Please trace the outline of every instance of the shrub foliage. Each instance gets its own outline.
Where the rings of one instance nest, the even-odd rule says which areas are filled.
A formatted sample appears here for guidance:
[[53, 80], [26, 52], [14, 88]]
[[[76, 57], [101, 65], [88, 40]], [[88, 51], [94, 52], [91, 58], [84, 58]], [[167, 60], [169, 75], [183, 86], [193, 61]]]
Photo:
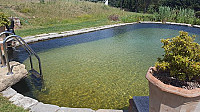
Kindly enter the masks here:
[[196, 77], [200, 76], [200, 46], [198, 43], [194, 42], [195, 38], [195, 36], [189, 36], [187, 32], [180, 31], [180, 35], [175, 37], [166, 39], [162, 39], [161, 41], [164, 45], [161, 47], [164, 48], [165, 54], [163, 55], [163, 59], [159, 58], [158, 57], [158, 62], [156, 62], [156, 67], [159, 71], [163, 71], [169, 73], [170, 75], [171, 76], [180, 80], [190, 81]]
[[5, 13], [0, 12], [0, 27], [3, 26], [10, 24], [9, 23], [8, 17], [4, 14]]

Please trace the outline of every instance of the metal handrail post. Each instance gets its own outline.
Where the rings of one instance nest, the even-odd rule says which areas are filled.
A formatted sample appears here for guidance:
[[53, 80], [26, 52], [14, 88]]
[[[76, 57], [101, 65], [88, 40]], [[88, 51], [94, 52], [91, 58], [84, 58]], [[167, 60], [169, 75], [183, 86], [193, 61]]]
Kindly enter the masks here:
[[[2, 51], [1, 50], [0, 48], [0, 54], [2, 65], [2, 67], [5, 67], [6, 66], [5, 62]], [[5, 34], [14, 34], [12, 32], [4, 31], [6, 32], [1, 32], [0, 35], [0, 37]], [[3, 43], [2, 42], [2, 44], [3, 44]], [[2, 47], [3, 47], [3, 46], [2, 45]]]
[[12, 75], [13, 74], [10, 67], [8, 56], [5, 42], [3, 42], [3, 47], [6, 61], [8, 71], [7, 75]]
[[1, 45], [0, 48], [0, 54], [2, 66], [0, 67], [4, 67], [6, 65], [4, 59], [1, 49]]

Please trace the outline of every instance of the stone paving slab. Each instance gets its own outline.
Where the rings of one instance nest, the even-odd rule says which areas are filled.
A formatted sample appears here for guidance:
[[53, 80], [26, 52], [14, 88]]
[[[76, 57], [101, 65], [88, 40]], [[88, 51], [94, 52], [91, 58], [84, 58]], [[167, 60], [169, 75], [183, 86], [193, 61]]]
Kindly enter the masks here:
[[18, 93], [16, 94], [12, 97], [8, 100], [12, 102], [13, 102], [23, 99], [25, 97], [21, 94]]
[[200, 28], [200, 25], [192, 25], [195, 27]]
[[94, 110], [87, 108], [73, 108], [61, 107], [60, 110], [56, 111], [59, 112], [96, 112]]
[[107, 109], [100, 109], [95, 112], [125, 112], [123, 110], [119, 110]]
[[38, 35], [34, 35], [37, 37], [48, 36], [50, 34], [40, 34]]
[[26, 110], [31, 109], [31, 106], [35, 105], [39, 102], [38, 101], [29, 97], [25, 97], [19, 100], [14, 101], [13, 104], [17, 105], [18, 106], [22, 107]]
[[30, 112], [59, 112], [57, 111], [61, 108], [59, 106], [48, 104], [44, 104], [40, 102], [35, 105], [31, 107]]
[[139, 112], [149, 112], [149, 96], [134, 96], [133, 99], [134, 102], [138, 111]]
[[35, 38], [35, 36], [29, 36], [27, 37], [22, 38], [25, 39]]
[[10, 98], [14, 96], [14, 95], [18, 93], [13, 89], [9, 87], [10, 88], [8, 88], [5, 90], [1, 92], [3, 96], [3, 97]]
[[47, 33], [50, 35], [55, 35], [59, 33], [57, 33]]

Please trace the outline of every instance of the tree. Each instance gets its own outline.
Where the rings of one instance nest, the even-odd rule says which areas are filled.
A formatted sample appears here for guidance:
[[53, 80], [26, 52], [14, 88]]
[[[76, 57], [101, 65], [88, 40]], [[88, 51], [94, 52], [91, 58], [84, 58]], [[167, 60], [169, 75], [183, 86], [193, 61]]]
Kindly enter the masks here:
[[166, 6], [168, 6], [174, 8], [178, 8], [178, 9], [182, 8], [186, 9], [187, 8], [194, 9], [196, 11], [200, 11], [200, 1], [198, 0], [159, 0], [161, 1], [161, 5]]

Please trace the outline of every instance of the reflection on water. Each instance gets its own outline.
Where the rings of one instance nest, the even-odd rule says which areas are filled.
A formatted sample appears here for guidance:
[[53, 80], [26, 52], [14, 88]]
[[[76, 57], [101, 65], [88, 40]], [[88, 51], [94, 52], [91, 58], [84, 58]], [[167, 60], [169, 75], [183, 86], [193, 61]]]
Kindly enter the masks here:
[[[159, 26], [152, 24], [153, 26], [139, 24], [137, 25], [133, 25], [100, 31], [66, 38], [51, 40], [40, 43], [32, 44], [33, 49], [36, 49], [42, 61], [42, 66], [46, 89], [46, 92], [40, 92], [32, 88], [28, 91], [22, 93], [36, 98], [40, 101], [67, 107], [84, 107], [96, 109], [103, 108], [108, 108], [121, 109], [128, 106], [128, 100], [132, 98], [132, 96], [139, 96], [148, 95], [148, 84], [145, 78], [145, 74], [149, 67], [154, 65], [156, 59], [162, 55], [163, 51], [161, 47], [160, 39], [172, 37], [179, 34], [178, 30], [173, 30], [173, 28], [179, 30], [184, 28], [191, 31], [185, 27], [179, 27], [175, 28], [170, 25], [168, 26], [163, 25]], [[27, 55], [19, 56], [19, 53], [17, 59], [24, 62], [24, 64], [28, 65], [29, 61], [23, 58]], [[199, 41], [199, 36], [196, 40]]]

